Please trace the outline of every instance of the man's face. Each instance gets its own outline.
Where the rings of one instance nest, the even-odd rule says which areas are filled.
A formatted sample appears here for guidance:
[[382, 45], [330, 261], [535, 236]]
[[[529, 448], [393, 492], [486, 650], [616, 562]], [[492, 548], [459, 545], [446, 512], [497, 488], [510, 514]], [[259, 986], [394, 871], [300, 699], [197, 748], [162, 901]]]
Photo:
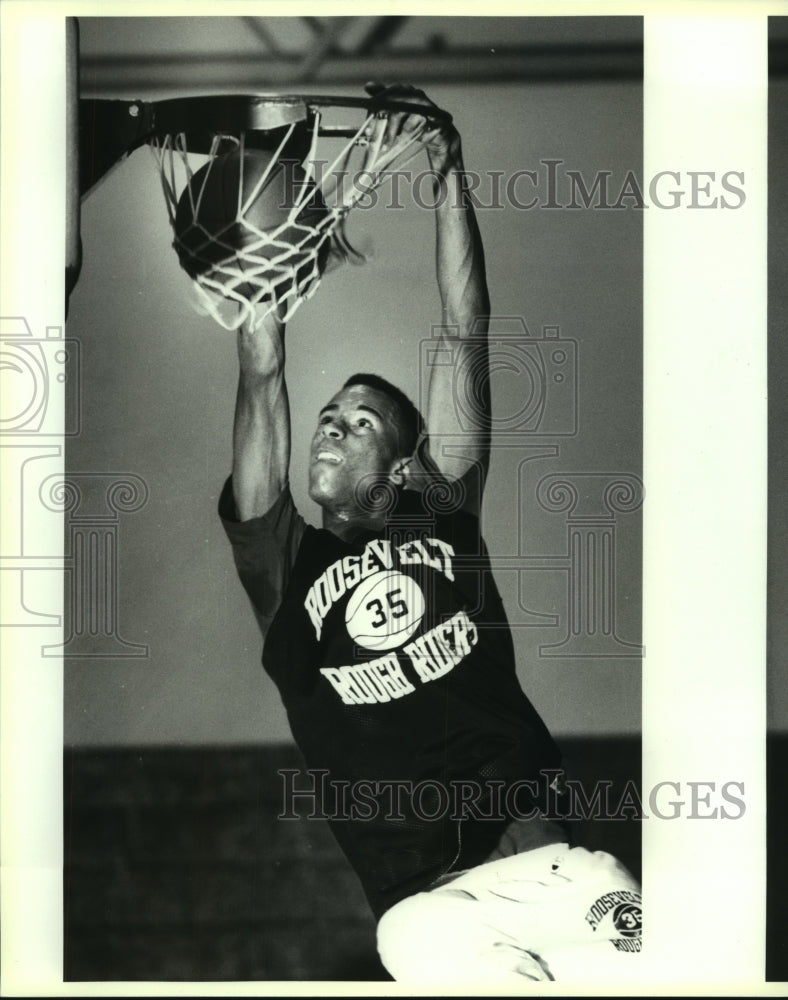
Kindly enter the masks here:
[[400, 457], [398, 414], [396, 404], [385, 394], [365, 385], [353, 385], [338, 392], [320, 412], [310, 451], [309, 480], [309, 496], [326, 509], [352, 514], [363, 508], [363, 490], [376, 480], [386, 479]]

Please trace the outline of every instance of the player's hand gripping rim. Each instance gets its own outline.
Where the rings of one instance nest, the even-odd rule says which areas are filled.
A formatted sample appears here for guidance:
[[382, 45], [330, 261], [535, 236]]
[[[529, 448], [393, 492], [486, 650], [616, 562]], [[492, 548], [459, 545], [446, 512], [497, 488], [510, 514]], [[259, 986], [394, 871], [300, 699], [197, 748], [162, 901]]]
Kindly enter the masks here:
[[[389, 112], [383, 109], [377, 113], [377, 123], [369, 129], [369, 141], [383, 151], [391, 148], [400, 137], [411, 137], [423, 145], [431, 158], [441, 161], [452, 153], [457, 133], [453, 125], [430, 118], [429, 114], [421, 115], [397, 111]], [[373, 99], [371, 110], [376, 102], [401, 101], [420, 106], [427, 112], [431, 109], [439, 110], [423, 91], [411, 85], [403, 84], [385, 85], [377, 81], [371, 81], [364, 86], [366, 91]]]

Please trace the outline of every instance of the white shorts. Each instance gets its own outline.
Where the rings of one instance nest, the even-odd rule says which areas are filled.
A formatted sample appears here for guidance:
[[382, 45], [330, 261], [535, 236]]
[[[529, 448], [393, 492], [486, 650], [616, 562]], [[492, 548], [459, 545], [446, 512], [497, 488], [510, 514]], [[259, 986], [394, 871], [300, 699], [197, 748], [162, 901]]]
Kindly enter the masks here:
[[378, 926], [378, 948], [383, 964], [395, 980], [429, 982], [523, 983], [523, 979], [569, 981], [616, 982], [637, 981], [641, 940], [641, 889], [631, 874], [611, 855], [561, 844], [553, 844], [478, 866], [435, 889], [406, 898], [384, 914]]

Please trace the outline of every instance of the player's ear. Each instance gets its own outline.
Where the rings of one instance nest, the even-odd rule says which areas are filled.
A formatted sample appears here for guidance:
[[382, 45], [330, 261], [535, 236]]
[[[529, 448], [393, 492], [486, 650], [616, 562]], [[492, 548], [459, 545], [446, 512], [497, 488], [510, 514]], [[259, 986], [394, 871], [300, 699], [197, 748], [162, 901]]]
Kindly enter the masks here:
[[389, 480], [399, 487], [405, 487], [409, 477], [412, 458], [398, 458], [392, 464], [389, 471]]

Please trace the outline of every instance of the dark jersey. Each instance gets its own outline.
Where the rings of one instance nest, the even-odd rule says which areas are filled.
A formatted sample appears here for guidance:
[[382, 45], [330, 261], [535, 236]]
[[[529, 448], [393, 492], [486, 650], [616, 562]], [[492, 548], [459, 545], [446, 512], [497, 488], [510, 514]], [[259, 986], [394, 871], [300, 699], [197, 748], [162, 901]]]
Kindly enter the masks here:
[[250, 522], [236, 522], [228, 483], [220, 507], [241, 578], [266, 634], [262, 662], [280, 690], [294, 737], [309, 767], [325, 773], [317, 784], [335, 836], [360, 877], [377, 916], [400, 899], [428, 887], [445, 874], [487, 860], [509, 821], [501, 812], [501, 790], [518, 781], [537, 807], [539, 780], [539, 771], [560, 767], [560, 754], [517, 680], [511, 634], [477, 519], [463, 510], [431, 510], [421, 493], [401, 491], [381, 533], [363, 533], [349, 542], [300, 520], [287, 489], [267, 515]]

